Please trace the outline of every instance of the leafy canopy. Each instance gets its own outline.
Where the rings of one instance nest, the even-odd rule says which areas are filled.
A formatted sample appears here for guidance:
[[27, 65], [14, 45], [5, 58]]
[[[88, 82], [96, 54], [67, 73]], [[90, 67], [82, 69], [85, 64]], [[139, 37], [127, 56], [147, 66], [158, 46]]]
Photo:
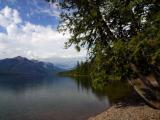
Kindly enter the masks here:
[[62, 32], [68, 31], [71, 33], [71, 37], [66, 44], [67, 48], [74, 44], [78, 52], [83, 47], [87, 48], [90, 60], [92, 64], [91, 70], [90, 74], [96, 84], [99, 83], [105, 84], [106, 81], [110, 79], [130, 79], [135, 77], [134, 73], [132, 69], [131, 64], [133, 64], [139, 69], [141, 73], [146, 74], [150, 73], [153, 69], [159, 70], [160, 62], [160, 8], [160, 0], [59, 0], [59, 5], [61, 8], [61, 17], [59, 26], [58, 30]]

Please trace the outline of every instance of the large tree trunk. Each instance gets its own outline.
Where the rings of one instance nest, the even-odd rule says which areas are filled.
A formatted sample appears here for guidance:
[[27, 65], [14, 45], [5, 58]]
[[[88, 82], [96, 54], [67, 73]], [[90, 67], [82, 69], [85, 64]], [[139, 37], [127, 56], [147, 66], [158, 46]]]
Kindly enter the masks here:
[[157, 71], [156, 72], [154, 71], [148, 75], [146, 76], [142, 75], [134, 64], [131, 64], [131, 67], [134, 72], [138, 75], [138, 78], [136, 79], [130, 80], [129, 82], [132, 86], [134, 89], [147, 104], [153, 108], [158, 109], [160, 109], [160, 90], [159, 77], [155, 77], [157, 76], [155, 75]]

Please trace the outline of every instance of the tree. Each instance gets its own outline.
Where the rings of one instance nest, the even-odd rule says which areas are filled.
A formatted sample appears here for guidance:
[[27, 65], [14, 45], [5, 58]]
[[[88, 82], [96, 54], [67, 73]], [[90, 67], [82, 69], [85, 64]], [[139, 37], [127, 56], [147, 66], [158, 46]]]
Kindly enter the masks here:
[[66, 41], [66, 48], [70, 47], [71, 45], [75, 45], [78, 51], [82, 47], [86, 47], [88, 50], [90, 61], [92, 61], [93, 67], [92, 66], [91, 76], [93, 80], [94, 85], [101, 84], [105, 85], [109, 79], [124, 79], [129, 80], [133, 79], [140, 78], [144, 85], [155, 88], [145, 77], [152, 73], [156, 79], [159, 84], [160, 72], [160, 13], [160, 0], [64, 0], [58, 2], [62, 10], [60, 23], [58, 30], [62, 32], [67, 30], [71, 33], [71, 37], [67, 43]]

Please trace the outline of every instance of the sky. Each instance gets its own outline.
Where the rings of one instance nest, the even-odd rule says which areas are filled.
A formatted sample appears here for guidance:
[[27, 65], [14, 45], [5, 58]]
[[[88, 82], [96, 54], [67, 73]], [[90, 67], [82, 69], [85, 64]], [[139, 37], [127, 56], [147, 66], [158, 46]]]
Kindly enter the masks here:
[[82, 49], [82, 51], [81, 52], [77, 52], [74, 48], [74, 46], [68, 49], [64, 49], [64, 43], [69, 39], [70, 35], [70, 33], [65, 32], [65, 35], [62, 34], [64, 33], [60, 33], [56, 30], [58, 23], [60, 11], [56, 5], [56, 3], [54, 4], [49, 4], [43, 0], [0, 0], [0, 59], [13, 57], [20, 56], [26, 57], [32, 59], [40, 59], [61, 58], [69, 59], [74, 58], [84, 58], [86, 55], [86, 50]]

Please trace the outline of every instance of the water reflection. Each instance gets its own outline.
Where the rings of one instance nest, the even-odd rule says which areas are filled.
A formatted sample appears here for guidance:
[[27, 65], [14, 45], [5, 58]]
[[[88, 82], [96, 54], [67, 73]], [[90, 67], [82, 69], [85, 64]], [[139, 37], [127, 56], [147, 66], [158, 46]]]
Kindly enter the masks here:
[[90, 91], [90, 90], [95, 94], [98, 99], [99, 97], [99, 100], [102, 100], [106, 98], [106, 97], [108, 98], [110, 102], [115, 102], [121, 98], [122, 98], [127, 95], [131, 93], [130, 92], [133, 90], [131, 88], [126, 81], [113, 81], [109, 83], [105, 86], [101, 86], [101, 89], [94, 88], [92, 85], [92, 82], [90, 77], [82, 76], [80, 77], [74, 77], [74, 79], [73, 79], [77, 84], [78, 88], [81, 90]]
[[86, 93], [93, 93], [99, 100], [103, 100], [107, 98], [109, 98], [110, 102], [111, 102], [115, 101], [124, 96], [125, 96], [130, 93], [131, 89], [129, 85], [124, 82], [113, 82], [109, 84], [105, 87], [100, 88], [102, 89], [97, 89], [93, 88], [90, 78], [85, 76], [71, 78], [69, 77], [50, 76], [45, 77], [31, 76], [22, 76], [12, 75], [8, 76], [4, 75], [1, 75], [0, 78], [0, 90], [4, 90], [13, 92], [18, 93], [22, 93], [28, 90], [32, 90], [38, 89], [44, 86], [48, 86], [47, 87], [55, 85], [55, 86], [65, 88], [64, 83], [68, 82], [68, 79], [71, 83], [74, 82], [78, 91], [79, 92], [83, 91]]
[[76, 82], [78, 90], [83, 90], [87, 92], [90, 92], [90, 90], [93, 94], [94, 92], [94, 94], [99, 100], [103, 100], [107, 98], [106, 97], [108, 98], [107, 93], [104, 91], [100, 91], [96, 89], [95, 90], [92, 86], [92, 82], [90, 77], [84, 76], [80, 76], [82, 77], [75, 77], [72, 79]]
[[26, 76], [12, 75], [6, 76], [8, 75], [1, 75], [0, 78], [0, 89], [13, 91], [16, 92], [22, 92], [28, 89], [37, 88], [42, 85], [47, 84], [51, 84], [49, 83], [54, 81], [51, 81], [51, 80], [44, 77], [32, 76]]
[[48, 77], [44, 77], [22, 76], [17, 76], [11, 75], [13, 76], [0, 75], [0, 97], [1, 95], [0, 104], [0, 120], [36, 120], [34, 119], [41, 120], [61, 120], [65, 118], [65, 120], [82, 120], [105, 110], [109, 105], [108, 99], [106, 95], [99, 97], [99, 94], [93, 91], [90, 84], [90, 80], [86, 78], [73, 79], [73, 78], [53, 76]]

